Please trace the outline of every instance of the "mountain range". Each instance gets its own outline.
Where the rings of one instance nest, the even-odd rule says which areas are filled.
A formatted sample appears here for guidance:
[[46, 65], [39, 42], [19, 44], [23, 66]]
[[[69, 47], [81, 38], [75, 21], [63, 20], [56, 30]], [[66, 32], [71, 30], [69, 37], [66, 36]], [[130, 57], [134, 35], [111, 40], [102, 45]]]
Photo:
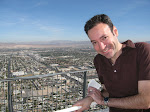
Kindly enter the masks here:
[[[45, 41], [41, 42], [25, 42], [9, 43], [2, 43], [1, 41], [0, 46], [0, 48], [52, 48], [67, 47], [92, 47], [92, 45], [90, 41], [77, 41], [61, 40], [57, 40], [55, 41], [51, 41], [45, 42], [47, 41], [43, 42]], [[145, 41], [148, 43], [150, 43], [150, 41]]]
[[73, 41], [65, 40], [67, 41], [63, 40], [58, 40], [60, 41], [56, 41], [42, 42], [24, 42], [10, 43], [0, 43], [0, 48], [52, 48], [67, 47], [90, 47], [93, 45], [89, 42], [91, 41]]

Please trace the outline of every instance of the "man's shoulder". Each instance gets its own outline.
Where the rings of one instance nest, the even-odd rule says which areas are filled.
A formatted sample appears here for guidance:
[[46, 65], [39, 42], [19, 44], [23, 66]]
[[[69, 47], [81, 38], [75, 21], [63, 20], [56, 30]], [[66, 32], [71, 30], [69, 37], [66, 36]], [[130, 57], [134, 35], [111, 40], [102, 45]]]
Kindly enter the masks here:
[[137, 42], [139, 43], [135, 43], [135, 44], [137, 51], [137, 52], [139, 59], [149, 57], [150, 59], [150, 44], [145, 42]]
[[102, 58], [103, 56], [101, 54], [97, 54], [94, 58], [94, 60], [98, 60]]
[[143, 45], [141, 46], [146, 45], [150, 45], [150, 43], [144, 42], [137, 42], [134, 44], [139, 45]]
[[99, 63], [102, 57], [102, 55], [101, 54], [97, 54], [94, 58], [94, 61], [93, 61], [95, 65], [98, 61]]
[[139, 42], [135, 43], [136, 48], [139, 49], [146, 50], [150, 50], [150, 44], [145, 42]]

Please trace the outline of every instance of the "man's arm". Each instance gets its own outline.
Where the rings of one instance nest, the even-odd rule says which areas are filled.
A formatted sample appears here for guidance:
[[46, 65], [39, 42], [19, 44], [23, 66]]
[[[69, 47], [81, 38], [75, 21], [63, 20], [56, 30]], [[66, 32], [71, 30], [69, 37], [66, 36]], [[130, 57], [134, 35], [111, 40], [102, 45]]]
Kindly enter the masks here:
[[138, 90], [139, 94], [136, 94], [138, 95], [122, 98], [110, 98], [109, 101], [108, 105], [111, 107], [121, 108], [128, 109], [146, 109], [150, 108], [150, 80], [145, 80], [141, 81], [138, 81]]
[[82, 106], [82, 108], [78, 110], [74, 111], [77, 112], [81, 112], [85, 110], [88, 110], [89, 109], [92, 102], [93, 102], [93, 98], [89, 96], [86, 97], [76, 102], [73, 106]]
[[[113, 107], [127, 109], [146, 109], [150, 108], [150, 80], [142, 80], [144, 81], [139, 81], [138, 84], [138, 92], [140, 92], [136, 95], [122, 98], [110, 98], [108, 104], [109, 107]], [[88, 95], [91, 96], [95, 101], [96, 102], [101, 105], [104, 105], [104, 101], [101, 101], [103, 100], [99, 97], [98, 92], [97, 90], [93, 90], [93, 92]]]
[[[92, 97], [90, 96], [88, 96], [76, 102], [73, 106], [82, 106], [82, 108], [74, 112], [81, 112], [85, 110], [88, 110], [89, 109], [92, 102], [94, 101]], [[103, 96], [108, 97], [108, 93], [104, 85], [101, 86], [103, 86], [103, 90], [101, 93], [100, 90], [97, 90], [97, 89], [93, 87], [89, 87], [88, 90], [88, 95], [91, 91], [89, 90], [93, 90], [96, 89], [96, 90], [100, 92], [99, 95], [100, 98], [103, 99]]]

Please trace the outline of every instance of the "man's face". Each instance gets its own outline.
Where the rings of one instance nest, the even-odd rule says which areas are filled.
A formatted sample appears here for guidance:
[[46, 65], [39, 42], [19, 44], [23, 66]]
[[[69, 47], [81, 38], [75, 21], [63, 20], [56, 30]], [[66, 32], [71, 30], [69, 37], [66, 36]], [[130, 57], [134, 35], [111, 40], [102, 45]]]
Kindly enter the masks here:
[[110, 59], [114, 58], [116, 53], [117, 53], [118, 39], [117, 40], [118, 33], [116, 28], [113, 29], [113, 34], [111, 31], [108, 25], [106, 24], [101, 23], [99, 24], [98, 24], [94, 27], [88, 31], [89, 40], [90, 38], [92, 45], [93, 43], [94, 48], [97, 52], [98, 53], [104, 56], [109, 59]]

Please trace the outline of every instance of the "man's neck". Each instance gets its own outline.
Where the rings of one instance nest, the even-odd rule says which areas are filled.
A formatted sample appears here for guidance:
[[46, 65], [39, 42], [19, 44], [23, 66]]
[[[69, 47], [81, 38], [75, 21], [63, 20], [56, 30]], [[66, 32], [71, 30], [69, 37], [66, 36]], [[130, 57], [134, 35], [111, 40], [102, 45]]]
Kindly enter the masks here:
[[114, 65], [117, 59], [122, 53], [122, 48], [123, 48], [127, 45], [119, 43], [117, 52], [116, 53], [114, 57], [110, 59], [113, 65]]

